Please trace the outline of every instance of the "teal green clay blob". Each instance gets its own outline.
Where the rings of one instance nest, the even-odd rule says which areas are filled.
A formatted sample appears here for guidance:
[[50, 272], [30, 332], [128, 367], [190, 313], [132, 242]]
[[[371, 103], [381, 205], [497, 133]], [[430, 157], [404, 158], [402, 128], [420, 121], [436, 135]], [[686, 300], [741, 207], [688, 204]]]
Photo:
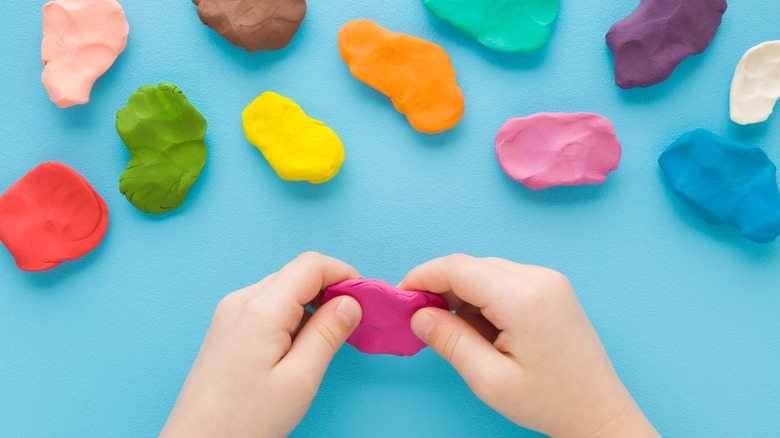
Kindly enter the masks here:
[[425, 6], [433, 15], [472, 37], [488, 48], [495, 51], [514, 54], [535, 52], [544, 47], [549, 41], [552, 23], [556, 19], [559, 8], [559, 0], [424, 0]]
[[126, 107], [117, 111], [116, 124], [117, 131], [131, 154], [131, 159], [120, 178], [120, 192], [137, 208], [145, 213], [161, 214], [175, 209], [182, 205], [191, 187], [197, 180], [206, 162], [207, 152], [204, 140], [207, 124], [203, 116], [192, 106], [178, 87], [169, 83], [162, 83], [157, 86], [144, 86], [131, 96]]

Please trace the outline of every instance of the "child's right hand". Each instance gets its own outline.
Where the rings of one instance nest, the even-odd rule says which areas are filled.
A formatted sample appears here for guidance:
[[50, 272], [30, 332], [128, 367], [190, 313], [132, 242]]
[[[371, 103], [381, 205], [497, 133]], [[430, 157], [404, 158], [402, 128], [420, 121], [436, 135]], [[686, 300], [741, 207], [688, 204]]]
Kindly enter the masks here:
[[452, 364], [479, 398], [515, 423], [552, 436], [565, 437], [654, 437], [658, 436], [617, 376], [596, 332], [590, 323], [568, 281], [563, 275], [545, 268], [522, 265], [495, 258], [480, 259], [462, 255], [453, 255], [428, 262], [412, 270], [398, 287], [405, 289], [429, 291], [442, 294], [456, 314], [433, 308], [421, 309], [412, 318], [412, 328], [419, 337]]

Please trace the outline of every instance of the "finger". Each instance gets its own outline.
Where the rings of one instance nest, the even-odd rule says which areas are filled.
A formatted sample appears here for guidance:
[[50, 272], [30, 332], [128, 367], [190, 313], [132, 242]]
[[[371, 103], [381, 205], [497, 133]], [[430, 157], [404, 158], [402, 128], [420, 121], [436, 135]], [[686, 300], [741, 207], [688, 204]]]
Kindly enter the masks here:
[[[447, 304], [448, 308], [452, 310], [456, 310], [462, 307], [463, 305], [468, 303], [459, 297], [451, 291], [447, 291], [445, 292], [436, 292], [440, 297], [444, 299]], [[403, 283], [396, 286], [399, 289], [410, 291], [420, 291], [423, 289], [412, 289], [407, 286], [403, 286]]]
[[273, 279], [277, 272], [273, 272], [254, 285], [250, 286], [250, 289], [261, 288], [266, 285]]
[[289, 352], [281, 362], [281, 366], [294, 368], [295, 372], [315, 378], [320, 381], [333, 357], [356, 327], [362, 318], [362, 310], [357, 300], [348, 296], [342, 296], [334, 299], [321, 306], [301, 329]]
[[522, 264], [496, 257], [488, 257], [481, 259], [491, 264], [510, 273], [530, 277], [537, 275], [540, 270], [544, 270], [548, 269], [540, 266]]
[[399, 286], [405, 289], [415, 289], [445, 294], [450, 291], [462, 300], [482, 309], [482, 313], [499, 328], [512, 319], [513, 313], [511, 303], [518, 281], [522, 281], [521, 277], [513, 275], [481, 259], [463, 255], [457, 254], [430, 261], [413, 269], [406, 277]]
[[460, 317], [471, 326], [490, 343], [494, 343], [496, 340], [500, 331], [482, 315], [479, 309], [472, 305], [466, 303], [456, 310], [456, 315]]
[[302, 328], [311, 318], [313, 314], [310, 310], [305, 310], [302, 317], [300, 322], [296, 328], [290, 333], [292, 339], [295, 340], [295, 339]]
[[320, 293], [311, 301], [306, 305], [308, 306], [315, 310], [319, 308], [322, 304], [322, 294]]
[[533, 291], [547, 291], [547, 293], [554, 291], [568, 291], [567, 297], [577, 300], [570, 283], [567, 277], [562, 273], [543, 266], [531, 265], [525, 265], [498, 258], [486, 258], [485, 261], [512, 274], [523, 278], [524, 286], [517, 291], [526, 298], [533, 295]]
[[478, 395], [486, 390], [492, 375], [504, 375], [500, 369], [509, 365], [507, 358], [502, 354], [474, 328], [461, 318], [442, 309], [432, 308], [425, 308], [416, 312], [413, 316], [411, 322], [412, 329], [416, 335], [452, 365], [468, 384]]
[[360, 274], [353, 268], [342, 261], [313, 252], [307, 252], [299, 256], [280, 270], [268, 283], [268, 288], [271, 294], [279, 294], [286, 299], [291, 298], [300, 305], [304, 306], [312, 301], [321, 291], [325, 287], [349, 279], [359, 278]]
[[244, 300], [247, 300], [251, 298], [260, 294], [263, 289], [273, 278], [276, 274], [275, 272], [270, 274], [258, 282], [250, 286], [245, 287], [233, 293], [239, 296]]

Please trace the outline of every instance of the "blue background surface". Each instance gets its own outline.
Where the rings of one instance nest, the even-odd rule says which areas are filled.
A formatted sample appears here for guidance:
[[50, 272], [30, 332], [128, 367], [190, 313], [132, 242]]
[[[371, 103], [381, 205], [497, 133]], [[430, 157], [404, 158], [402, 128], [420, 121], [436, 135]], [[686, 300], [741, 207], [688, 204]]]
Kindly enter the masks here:
[[[733, 70], [743, 53], [755, 44], [777, 38], [777, 0], [733, 1], [715, 40], [704, 55], [686, 59], [669, 81], [648, 89], [622, 91], [613, 84], [612, 61], [603, 38], [610, 25], [633, 11], [638, 1], [564, 0], [550, 45], [538, 54], [527, 56], [494, 55], [427, 14], [420, 0], [312, 0], [307, 18], [291, 46], [278, 53], [249, 54], [231, 46], [200, 22], [190, 1], [124, 0], [131, 30], [128, 48], [109, 72], [96, 83], [90, 104], [60, 111], [49, 101], [40, 80], [41, 1], [0, 1], [0, 192], [42, 161], [59, 160], [81, 172], [105, 198], [111, 212], [110, 230], [101, 246], [86, 257], [43, 274], [20, 273], [7, 252], [0, 249], [0, 437], [154, 436], [162, 427], [198, 349], [216, 303], [224, 294], [258, 280], [304, 250], [316, 250], [346, 260], [367, 276], [398, 282], [412, 266], [443, 254], [463, 252], [549, 266], [568, 274], [627, 387], [662, 434], [673, 436], [775, 436], [780, 428], [780, 254], [776, 244], [753, 244], [728, 227], [705, 225], [664, 183], [656, 161], [663, 149], [686, 131], [702, 127], [735, 140], [762, 146], [775, 162], [780, 162], [780, 118], [746, 128], [728, 121], [728, 91]], [[454, 371], [429, 349], [412, 358], [368, 356], [346, 346], [334, 360], [311, 411], [296, 432], [296, 436], [534, 436], [507, 422], [473, 396]], [[208, 120], [209, 162], [183, 208], [164, 217], [152, 217], [136, 211], [118, 191], [118, 179], [129, 157], [114, 128], [114, 113], [140, 85], [175, 82]], [[351, 77], [338, 55], [336, 35], [342, 23], [367, 17], [390, 29], [416, 35], [442, 45], [452, 57], [468, 106], [461, 124], [449, 132], [434, 137], [415, 132], [382, 95]], [[505, 119], [541, 111], [591, 111], [611, 118], [625, 150], [621, 167], [602, 186], [531, 191], [505, 177], [497, 164], [491, 141]], [[320, 186], [281, 181], [242, 133], [240, 115], [244, 106], [266, 89], [284, 94], [333, 128], [345, 143], [347, 159], [338, 177]]]

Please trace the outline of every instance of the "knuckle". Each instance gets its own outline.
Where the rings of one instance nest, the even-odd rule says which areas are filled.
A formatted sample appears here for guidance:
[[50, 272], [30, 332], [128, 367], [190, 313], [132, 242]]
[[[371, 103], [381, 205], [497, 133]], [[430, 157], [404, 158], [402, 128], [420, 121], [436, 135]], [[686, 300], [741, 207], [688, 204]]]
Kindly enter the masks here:
[[240, 308], [242, 313], [254, 316], [264, 317], [267, 313], [270, 306], [268, 302], [264, 299], [256, 297], [252, 297], [243, 303]]
[[542, 281], [545, 285], [549, 286], [558, 287], [564, 287], [570, 285], [568, 278], [562, 273], [558, 271], [551, 269], [543, 267], [537, 267], [538, 276]]
[[340, 340], [341, 338], [338, 334], [334, 328], [326, 324], [318, 323], [314, 327], [318, 334], [325, 340], [327, 344], [332, 350], [334, 354], [339, 348], [341, 343]]
[[306, 251], [298, 256], [296, 259], [299, 261], [308, 262], [315, 262], [325, 257], [321, 254], [317, 252], [313, 251]]
[[562, 273], [557, 271], [550, 270], [548, 274], [548, 281], [554, 286], [561, 288], [566, 288], [570, 287], [570, 282], [568, 278]]
[[434, 345], [438, 346], [442, 357], [446, 360], [450, 362], [452, 361], [456, 354], [461, 337], [461, 332], [457, 330], [440, 330], [438, 331], [434, 330], [431, 334], [431, 340]]
[[467, 265], [473, 261], [473, 257], [460, 253], [456, 253], [448, 257], [450, 264], [457, 268], [461, 268]]
[[276, 324], [285, 321], [293, 321], [294, 315], [291, 311], [291, 305], [285, 301], [277, 299], [264, 297], [254, 296], [244, 301], [240, 306], [236, 314], [243, 320], [264, 324]]
[[505, 263], [509, 261], [507, 260], [502, 258], [489, 256], [491, 257], [483, 257], [482, 260], [493, 263]]
[[538, 287], [530, 289], [527, 294], [523, 304], [526, 309], [536, 313], [544, 311], [555, 298], [546, 287]]
[[536, 287], [532, 288], [526, 299], [525, 305], [535, 311], [544, 312], [559, 305], [560, 302], [565, 301], [573, 294], [573, 290], [567, 277], [560, 272], [545, 268], [539, 268]]
[[570, 287], [570, 283], [567, 277], [561, 272], [551, 269], [543, 267], [537, 267], [536, 270], [538, 280], [541, 285], [548, 288], [565, 289]]
[[233, 314], [243, 305], [243, 301], [240, 295], [236, 292], [232, 292], [221, 299], [217, 305], [215, 311], [215, 316], [219, 316], [219, 317], [228, 315]]

